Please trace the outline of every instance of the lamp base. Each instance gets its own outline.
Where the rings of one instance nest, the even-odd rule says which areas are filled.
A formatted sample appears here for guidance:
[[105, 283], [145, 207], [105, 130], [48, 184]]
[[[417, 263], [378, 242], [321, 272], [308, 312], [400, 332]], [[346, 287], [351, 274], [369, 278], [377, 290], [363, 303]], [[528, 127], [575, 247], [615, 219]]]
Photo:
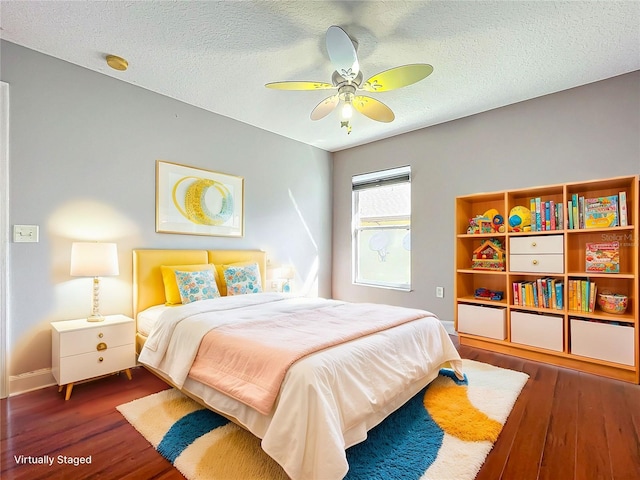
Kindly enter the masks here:
[[104, 316], [103, 316], [100, 314], [93, 314], [86, 319], [89, 322], [101, 322], [105, 320]]

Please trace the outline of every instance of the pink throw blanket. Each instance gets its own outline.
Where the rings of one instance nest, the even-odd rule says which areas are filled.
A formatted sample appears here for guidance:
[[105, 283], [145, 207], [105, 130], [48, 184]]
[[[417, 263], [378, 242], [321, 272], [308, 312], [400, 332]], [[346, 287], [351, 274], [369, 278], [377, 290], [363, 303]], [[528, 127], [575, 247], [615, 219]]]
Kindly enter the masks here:
[[191, 377], [220, 391], [254, 408], [265, 416], [271, 412], [288, 368], [296, 361], [314, 352], [421, 318], [432, 315], [426, 311], [385, 305], [357, 303], [347, 303], [335, 306], [298, 311], [263, 320], [255, 320], [216, 327], [205, 335], [189, 373]]

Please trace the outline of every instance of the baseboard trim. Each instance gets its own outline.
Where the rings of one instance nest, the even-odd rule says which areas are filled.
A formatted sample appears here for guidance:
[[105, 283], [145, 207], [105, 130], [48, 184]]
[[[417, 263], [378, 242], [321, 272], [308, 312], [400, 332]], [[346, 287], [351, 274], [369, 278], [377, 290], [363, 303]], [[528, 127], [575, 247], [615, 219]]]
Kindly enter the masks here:
[[57, 384], [53, 376], [51, 368], [44, 368], [38, 370], [12, 376], [9, 377], [9, 396], [17, 395], [36, 390]]

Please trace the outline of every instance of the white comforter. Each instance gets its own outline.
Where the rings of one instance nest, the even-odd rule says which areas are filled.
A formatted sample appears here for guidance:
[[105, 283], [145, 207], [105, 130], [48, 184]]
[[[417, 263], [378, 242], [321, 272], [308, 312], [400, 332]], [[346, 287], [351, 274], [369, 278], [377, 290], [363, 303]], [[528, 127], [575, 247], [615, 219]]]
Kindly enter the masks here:
[[264, 293], [202, 301], [170, 309], [163, 313], [150, 335], [139, 357], [140, 362], [159, 371], [176, 385], [198, 396], [213, 409], [235, 419], [262, 440], [262, 448], [282, 466], [293, 480], [342, 479], [348, 470], [345, 449], [365, 439], [368, 431], [415, 394], [436, 376], [441, 365], [448, 362], [460, 373], [461, 363], [460, 358], [448, 335], [437, 318], [430, 311], [418, 320], [316, 353], [300, 360], [291, 367], [285, 378], [274, 411], [269, 415], [263, 415], [220, 393], [188, 378], [188, 373], [203, 335], [217, 325], [246, 321], [283, 312], [329, 305], [343, 302], [316, 298], [296, 298], [274, 293]]

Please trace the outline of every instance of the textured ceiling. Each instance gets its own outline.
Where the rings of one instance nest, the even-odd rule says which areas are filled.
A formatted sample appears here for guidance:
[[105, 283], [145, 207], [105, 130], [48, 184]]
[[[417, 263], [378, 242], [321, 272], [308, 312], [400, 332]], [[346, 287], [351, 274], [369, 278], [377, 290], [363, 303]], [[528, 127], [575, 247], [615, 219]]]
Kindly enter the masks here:
[[[0, 38], [237, 120], [332, 152], [640, 69], [640, 2], [594, 1], [302, 1], [0, 1]], [[397, 118], [390, 124], [379, 123], [355, 113], [351, 135], [341, 128], [337, 111], [318, 121], [309, 120], [310, 111], [333, 91], [278, 91], [264, 88], [265, 83], [289, 80], [330, 81], [332, 70], [325, 46], [325, 32], [330, 25], [340, 25], [357, 43], [358, 56], [365, 79], [376, 73], [406, 63], [428, 63], [434, 66], [434, 73], [421, 82], [393, 91], [370, 94], [393, 109]], [[103, 60], [106, 54], [123, 55], [130, 63], [126, 73], [109, 69]]]

